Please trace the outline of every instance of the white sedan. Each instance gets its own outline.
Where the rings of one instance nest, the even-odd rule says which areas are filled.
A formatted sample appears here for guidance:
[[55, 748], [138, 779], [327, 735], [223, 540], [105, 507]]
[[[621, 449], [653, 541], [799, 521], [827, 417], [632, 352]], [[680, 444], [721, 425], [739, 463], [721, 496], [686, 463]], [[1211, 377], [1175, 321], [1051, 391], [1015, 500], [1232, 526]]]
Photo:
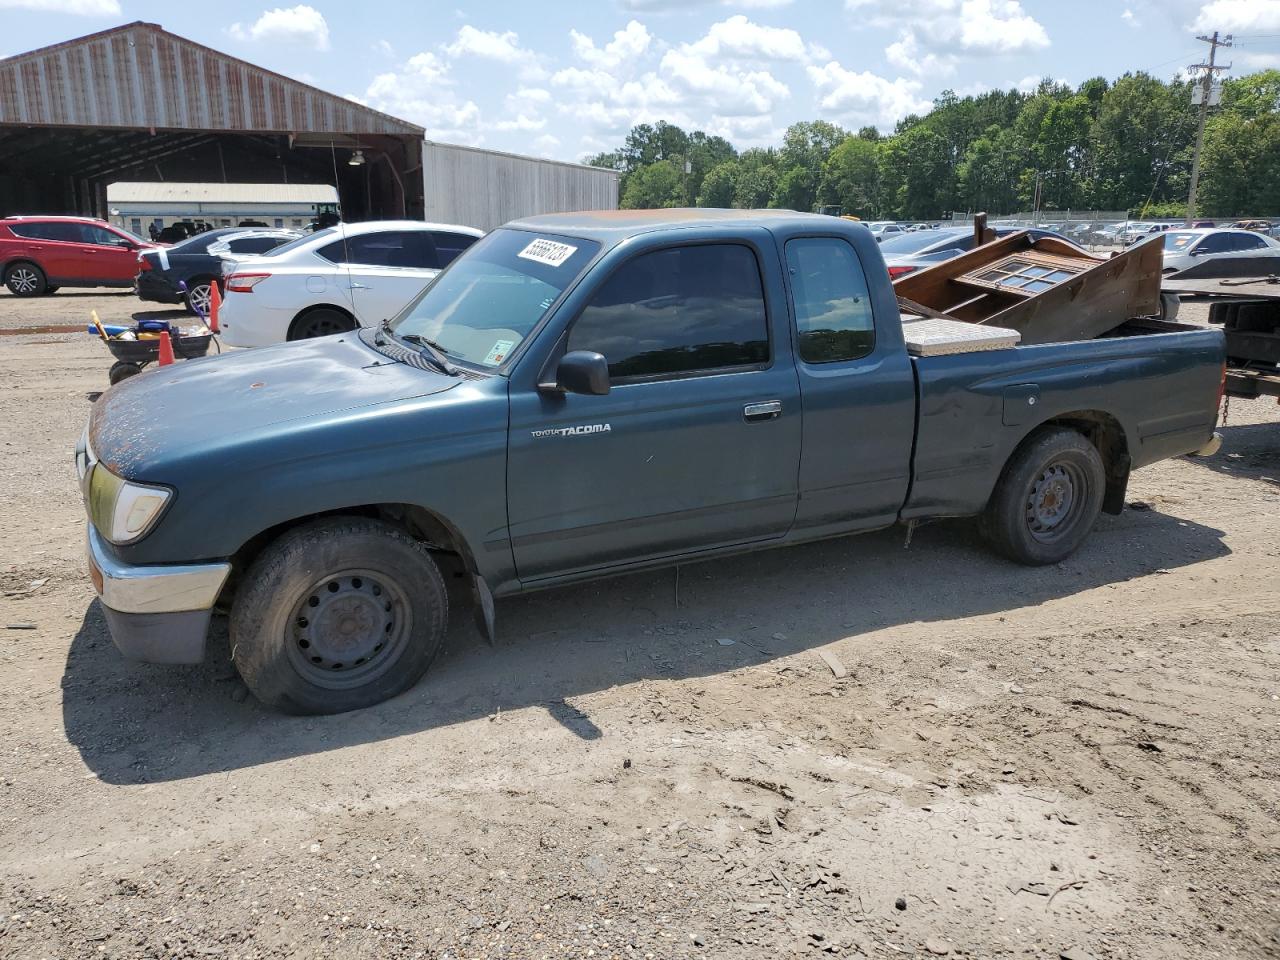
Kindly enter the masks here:
[[447, 264], [484, 234], [469, 227], [408, 221], [374, 221], [337, 225], [288, 243], [260, 256], [227, 261], [224, 267], [224, 301], [218, 317], [224, 342], [235, 347], [255, 347], [348, 331], [358, 326], [374, 326], [394, 316]]
[[1163, 272], [1168, 273], [1185, 269], [1196, 263], [1220, 257], [1243, 257], [1266, 256], [1280, 257], [1280, 241], [1257, 232], [1242, 229], [1218, 228], [1170, 229], [1164, 236]]

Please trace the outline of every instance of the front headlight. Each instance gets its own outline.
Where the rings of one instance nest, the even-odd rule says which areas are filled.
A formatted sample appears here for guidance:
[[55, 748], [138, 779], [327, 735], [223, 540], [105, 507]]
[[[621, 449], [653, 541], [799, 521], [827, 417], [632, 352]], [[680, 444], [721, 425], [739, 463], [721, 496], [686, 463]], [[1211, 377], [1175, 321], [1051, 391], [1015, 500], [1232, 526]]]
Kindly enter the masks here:
[[159, 516], [173, 493], [167, 488], [139, 484], [122, 480], [99, 463], [93, 466], [90, 474], [88, 499], [90, 519], [100, 534], [114, 544], [121, 545], [136, 541], [145, 535]]

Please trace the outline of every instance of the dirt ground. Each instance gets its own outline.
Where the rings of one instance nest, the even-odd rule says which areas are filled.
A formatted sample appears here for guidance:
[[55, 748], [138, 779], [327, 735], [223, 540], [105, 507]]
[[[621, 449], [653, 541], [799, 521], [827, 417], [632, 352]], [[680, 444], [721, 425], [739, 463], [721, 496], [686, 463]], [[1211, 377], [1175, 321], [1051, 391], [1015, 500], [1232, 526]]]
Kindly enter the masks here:
[[[669, 570], [499, 602], [497, 648], [485, 645], [466, 616], [455, 616], [444, 654], [414, 691], [371, 710], [328, 718], [287, 718], [260, 709], [229, 668], [223, 627], [206, 666], [186, 668], [129, 664], [113, 648], [82, 566], [83, 518], [70, 453], [109, 364], [103, 346], [81, 333], [13, 334], [24, 327], [80, 324], [95, 305], [105, 320], [126, 318], [139, 305], [127, 295], [65, 292], [36, 302], [0, 296], [0, 607], [0, 957], [718, 958], [995, 956], [1184, 959], [1277, 957], [1280, 944], [1280, 407], [1263, 401], [1232, 403], [1217, 458], [1166, 462], [1136, 474], [1125, 514], [1103, 519], [1082, 552], [1059, 566], [1025, 570], [992, 557], [967, 521], [925, 525], [907, 548], [901, 530], [683, 567], [678, 596]], [[836, 655], [850, 675], [838, 681], [819, 653]]]

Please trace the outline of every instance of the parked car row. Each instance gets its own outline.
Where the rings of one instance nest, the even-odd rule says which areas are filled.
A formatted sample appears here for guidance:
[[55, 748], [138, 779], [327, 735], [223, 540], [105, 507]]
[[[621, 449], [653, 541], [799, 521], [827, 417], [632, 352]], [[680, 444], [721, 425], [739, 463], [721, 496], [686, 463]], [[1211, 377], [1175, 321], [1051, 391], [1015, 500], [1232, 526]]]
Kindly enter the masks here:
[[1280, 241], [1266, 235], [1246, 229], [1218, 228], [1212, 229], [1194, 229], [1170, 230], [1164, 234], [1164, 272], [1169, 273], [1185, 269], [1202, 259], [1226, 256], [1236, 257], [1273, 256], [1280, 254]]
[[347, 331], [359, 326], [375, 326], [396, 314], [420, 292], [437, 273], [484, 234], [479, 230], [460, 226], [407, 221], [378, 221], [337, 225], [300, 238], [261, 255], [226, 259], [223, 269], [225, 299], [220, 317], [224, 343], [234, 346], [260, 346]]
[[20, 297], [35, 297], [51, 294], [61, 287], [131, 287], [137, 272], [139, 251], [155, 249], [157, 245], [101, 220], [78, 217], [32, 216], [11, 216], [0, 219], [0, 276], [11, 293]]
[[[975, 235], [972, 227], [965, 226], [929, 230], [896, 235], [882, 241], [880, 249], [892, 280], [918, 270], [953, 258], [974, 248]], [[1012, 234], [1026, 228], [1007, 226], [998, 226], [993, 228], [997, 238]], [[1048, 236], [1064, 239], [1061, 235], [1048, 230], [1031, 228], [1030, 232], [1035, 240]]]
[[241, 227], [206, 230], [172, 244], [150, 242], [101, 220], [81, 217], [19, 216], [0, 219], [0, 277], [15, 296], [32, 297], [53, 293], [61, 286], [132, 287], [143, 301], [184, 305], [191, 314], [208, 315], [213, 285], [228, 299], [223, 327], [230, 345], [255, 346], [327, 334], [381, 322], [398, 312], [445, 266], [483, 235], [482, 231], [462, 226], [406, 221], [380, 221], [336, 225], [308, 234], [290, 230]]
[[136, 279], [136, 293], [141, 300], [175, 304], [183, 303], [192, 314], [208, 315], [213, 283], [222, 284], [223, 256], [263, 254], [303, 235], [295, 231], [277, 229], [261, 230], [238, 228], [223, 228], [200, 233], [169, 247], [139, 252]]

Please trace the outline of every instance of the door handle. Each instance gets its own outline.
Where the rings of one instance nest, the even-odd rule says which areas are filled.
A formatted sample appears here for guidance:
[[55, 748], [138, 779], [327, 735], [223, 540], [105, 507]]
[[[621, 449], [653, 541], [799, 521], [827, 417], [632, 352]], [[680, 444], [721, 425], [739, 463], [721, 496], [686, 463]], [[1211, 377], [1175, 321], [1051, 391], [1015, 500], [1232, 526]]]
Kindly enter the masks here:
[[356, 282], [349, 283], [349, 289], [353, 290], [357, 290], [370, 289], [371, 286]]
[[778, 400], [769, 401], [746, 404], [743, 409], [743, 419], [748, 422], [757, 422], [775, 419], [781, 415], [782, 403]]

